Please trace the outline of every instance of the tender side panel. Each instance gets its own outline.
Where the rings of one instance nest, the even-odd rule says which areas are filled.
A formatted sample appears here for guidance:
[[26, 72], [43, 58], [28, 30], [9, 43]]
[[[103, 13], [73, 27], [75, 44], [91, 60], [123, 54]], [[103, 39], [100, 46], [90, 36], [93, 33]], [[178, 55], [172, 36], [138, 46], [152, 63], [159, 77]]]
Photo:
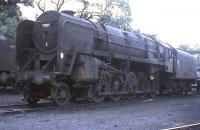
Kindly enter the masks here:
[[178, 50], [177, 51], [177, 59], [176, 63], [177, 61], [176, 68], [176, 78], [179, 79], [195, 79], [197, 76], [196, 71], [197, 73], [197, 59], [190, 54], [189, 53]]

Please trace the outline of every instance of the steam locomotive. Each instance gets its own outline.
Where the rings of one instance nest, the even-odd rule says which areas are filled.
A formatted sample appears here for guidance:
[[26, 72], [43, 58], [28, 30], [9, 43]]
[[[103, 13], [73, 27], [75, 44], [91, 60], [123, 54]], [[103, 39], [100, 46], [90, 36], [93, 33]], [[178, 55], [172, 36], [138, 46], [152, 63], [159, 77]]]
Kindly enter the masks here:
[[165, 92], [174, 93], [183, 93], [187, 94], [191, 89], [191, 84], [196, 80], [197, 61], [194, 56], [186, 52], [174, 48], [168, 44], [162, 42], [154, 37], [135, 32], [129, 32], [115, 28], [99, 23], [95, 23], [89, 20], [85, 20], [68, 14], [66, 12], [47, 11], [42, 14], [34, 21], [25, 20], [20, 23], [17, 28], [16, 51], [17, 64], [19, 69], [18, 81], [22, 81], [26, 82], [24, 89], [24, 96], [26, 101], [31, 104], [36, 104], [41, 98], [51, 98], [57, 105], [62, 106], [67, 105], [69, 101], [79, 97], [83, 97], [95, 102], [101, 102], [106, 98], [116, 101], [122, 98], [131, 99], [140, 94], [154, 95]]

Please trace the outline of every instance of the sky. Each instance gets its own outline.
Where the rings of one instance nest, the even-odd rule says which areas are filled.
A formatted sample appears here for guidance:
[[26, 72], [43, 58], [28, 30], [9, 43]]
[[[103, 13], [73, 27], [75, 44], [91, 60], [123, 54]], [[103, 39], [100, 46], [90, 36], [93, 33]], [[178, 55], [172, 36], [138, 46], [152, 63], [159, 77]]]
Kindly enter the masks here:
[[151, 34], [155, 34], [159, 37], [158, 38], [165, 42], [167, 42], [172, 45], [176, 47], [180, 44], [187, 44], [191, 45], [200, 44], [200, 0], [131, 0], [130, 4], [132, 10], [132, 14], [133, 20], [132, 27], [136, 29], [140, 29], [142, 33], [143, 32]]
[[[157, 36], [161, 41], [166, 42], [167, 42], [173, 46], [176, 47], [181, 44], [188, 44], [192, 46], [196, 44], [200, 44], [200, 0], [130, 0], [130, 5], [132, 13], [132, 20], [133, 18], [132, 26], [134, 29], [139, 30], [144, 33], [153, 34], [157, 35]], [[32, 12], [39, 13], [38, 10], [29, 7], [21, 7], [24, 16], [28, 18], [34, 20], [36, 15]], [[66, 4], [71, 6], [66, 6], [65, 9], [73, 9], [81, 7], [79, 6], [81, 5], [73, 4]]]

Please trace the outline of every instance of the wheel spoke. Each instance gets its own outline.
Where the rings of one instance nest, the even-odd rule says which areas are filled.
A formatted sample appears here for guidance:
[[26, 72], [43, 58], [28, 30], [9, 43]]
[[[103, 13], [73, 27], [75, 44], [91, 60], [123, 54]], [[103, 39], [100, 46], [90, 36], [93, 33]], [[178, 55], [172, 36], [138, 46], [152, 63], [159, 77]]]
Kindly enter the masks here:
[[111, 92], [116, 94], [110, 96], [111, 100], [115, 101], [119, 101], [120, 100], [122, 96], [119, 94], [118, 94], [122, 89], [122, 84], [121, 77], [118, 75], [113, 75], [111, 82], [111, 87], [110, 85], [111, 89]]
[[33, 90], [32, 89], [33, 85], [32, 87], [32, 84], [28, 84], [30, 85], [26, 85], [24, 91], [24, 98], [27, 103], [31, 105], [33, 105], [37, 103], [40, 99], [37, 94], [38, 93]]
[[135, 98], [135, 92], [138, 82], [137, 84], [137, 79], [135, 74], [133, 72], [129, 72], [126, 76], [125, 83], [125, 88], [126, 88], [129, 93], [130, 91], [130, 94], [125, 95], [125, 98], [129, 100], [133, 100], [131, 99]]
[[70, 89], [68, 85], [64, 83], [57, 83], [52, 89], [51, 94], [54, 101], [56, 105], [61, 106], [65, 106], [69, 103], [70, 95]]
[[102, 91], [103, 91], [103, 86], [100, 86], [100, 89], [99, 86], [93, 86], [95, 87], [90, 87], [88, 91], [88, 94], [89, 100], [97, 103], [102, 102], [105, 98], [105, 96], [102, 96], [98, 94]]
[[142, 90], [142, 93], [149, 93], [150, 92], [149, 88], [150, 90], [150, 82], [146, 75], [146, 74], [141, 72], [141, 73], [138, 74], [138, 81], [139, 85], [138, 83], [138, 88], [141, 92]]

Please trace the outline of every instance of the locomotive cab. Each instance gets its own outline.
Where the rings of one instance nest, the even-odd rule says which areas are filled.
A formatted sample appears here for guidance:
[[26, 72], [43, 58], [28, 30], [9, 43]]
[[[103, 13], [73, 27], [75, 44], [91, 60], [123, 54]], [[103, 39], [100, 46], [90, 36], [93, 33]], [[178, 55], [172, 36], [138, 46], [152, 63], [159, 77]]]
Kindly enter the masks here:
[[174, 57], [175, 59], [174, 55], [173, 50], [172, 48], [167, 48], [166, 46], [165, 51], [165, 70], [168, 74], [169, 73], [173, 74], [174, 72], [174, 59], [175, 61]]

